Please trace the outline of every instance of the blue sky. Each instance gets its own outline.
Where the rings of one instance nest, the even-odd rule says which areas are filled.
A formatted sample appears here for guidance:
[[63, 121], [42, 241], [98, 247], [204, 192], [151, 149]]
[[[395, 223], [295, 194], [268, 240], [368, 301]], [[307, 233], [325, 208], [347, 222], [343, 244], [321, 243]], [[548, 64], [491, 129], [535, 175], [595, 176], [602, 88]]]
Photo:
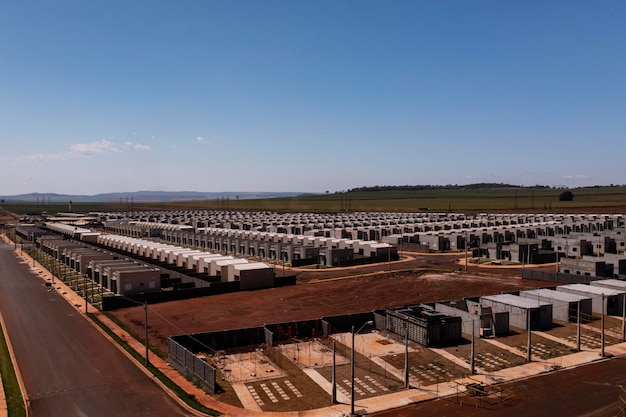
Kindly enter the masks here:
[[626, 183], [626, 24], [625, 1], [463, 1], [339, 1], [264, 1], [58, 0], [54, 1], [3, 1], [0, 25], [0, 195], [34, 192], [89, 194], [124, 191], [334, 191], [369, 185], [508, 183], [527, 185], [578, 186]]

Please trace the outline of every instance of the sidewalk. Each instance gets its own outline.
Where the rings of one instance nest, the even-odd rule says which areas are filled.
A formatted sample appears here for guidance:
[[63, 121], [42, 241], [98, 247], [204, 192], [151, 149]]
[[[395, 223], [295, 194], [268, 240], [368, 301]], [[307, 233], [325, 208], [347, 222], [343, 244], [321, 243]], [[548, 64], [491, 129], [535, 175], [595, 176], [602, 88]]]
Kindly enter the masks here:
[[[354, 410], [358, 413], [372, 413], [400, 407], [441, 397], [451, 396], [465, 391], [465, 385], [474, 382], [489, 383], [511, 381], [536, 376], [556, 369], [547, 361], [537, 361], [487, 374], [475, 374], [470, 379], [464, 378], [428, 386], [423, 386], [418, 389], [410, 389], [389, 394], [356, 401]], [[343, 417], [350, 414], [350, 404], [344, 403], [312, 410], [285, 412], [264, 412], [240, 408], [219, 402], [189, 381], [165, 361], [150, 352], [148, 361], [187, 393], [194, 396], [198, 402], [209, 408], [220, 412], [223, 416], [242, 417]], [[88, 305], [88, 311], [93, 314], [103, 323], [141, 355], [145, 355], [145, 346], [132, 337], [95, 307]], [[560, 368], [568, 368], [603, 360], [598, 348], [574, 353], [560, 357]], [[85, 300], [74, 292], [61, 281], [55, 279], [55, 289], [81, 314], [85, 315]], [[152, 378], [175, 400], [194, 414], [200, 416], [205, 415], [190, 408], [160, 382], [141, 364], [137, 363], [134, 358], [113, 340], [100, 327], [93, 325], [100, 331], [125, 354], [133, 360], [144, 373]], [[606, 347], [605, 353], [616, 356], [626, 354], [626, 343]], [[35, 262], [35, 268], [45, 281], [53, 279], [51, 273]], [[22, 257], [32, 266], [34, 261], [24, 252]], [[0, 407], [0, 417], [6, 416]]]

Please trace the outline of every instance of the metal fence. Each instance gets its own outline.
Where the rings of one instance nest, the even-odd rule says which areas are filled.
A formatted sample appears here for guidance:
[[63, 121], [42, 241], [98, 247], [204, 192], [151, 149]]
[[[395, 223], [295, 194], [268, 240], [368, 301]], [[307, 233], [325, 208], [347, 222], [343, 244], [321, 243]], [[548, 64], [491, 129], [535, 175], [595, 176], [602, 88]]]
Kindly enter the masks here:
[[194, 382], [200, 385], [209, 393], [216, 393], [216, 369], [171, 338], [168, 339], [168, 361], [180, 372], [189, 378]]

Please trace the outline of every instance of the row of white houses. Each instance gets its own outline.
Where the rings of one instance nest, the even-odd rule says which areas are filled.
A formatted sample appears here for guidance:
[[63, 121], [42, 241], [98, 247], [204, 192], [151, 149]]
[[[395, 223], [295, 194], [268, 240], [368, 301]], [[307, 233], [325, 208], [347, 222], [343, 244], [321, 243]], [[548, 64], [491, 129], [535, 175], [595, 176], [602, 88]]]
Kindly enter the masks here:
[[299, 261], [312, 260], [308, 263], [321, 264], [327, 266], [337, 266], [342, 262], [365, 258], [397, 258], [396, 248], [392, 245], [383, 242], [341, 238], [330, 238], [319, 236], [310, 236], [268, 232], [260, 232], [219, 228], [199, 228], [195, 230], [188, 226], [159, 228], [163, 224], [137, 222], [129, 223], [107, 223], [106, 228], [110, 232], [121, 233], [134, 231], [136, 235], [158, 237], [169, 244], [195, 247], [204, 250], [236, 254], [242, 256], [263, 258], [295, 264]]
[[177, 268], [184, 268], [191, 271], [208, 276], [220, 277], [221, 282], [239, 281], [241, 289], [268, 288], [274, 285], [274, 268], [262, 262], [250, 262], [246, 259], [209, 252], [141, 239], [117, 235], [102, 234], [97, 237], [97, 243], [108, 248], [125, 252], [132, 256], [150, 259], [160, 263], [167, 264]]

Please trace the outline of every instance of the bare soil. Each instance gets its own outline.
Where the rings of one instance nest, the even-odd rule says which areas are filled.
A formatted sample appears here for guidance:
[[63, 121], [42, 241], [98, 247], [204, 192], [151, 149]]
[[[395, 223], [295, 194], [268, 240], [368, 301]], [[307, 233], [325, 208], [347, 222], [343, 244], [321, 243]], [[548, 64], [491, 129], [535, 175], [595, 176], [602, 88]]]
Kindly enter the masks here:
[[[524, 280], [520, 279], [520, 268], [481, 268], [470, 266], [467, 273], [459, 271], [458, 254], [446, 255], [418, 255], [406, 261], [389, 264], [340, 269], [298, 271], [298, 280], [297, 285], [279, 288], [228, 294], [159, 304], [149, 305], [149, 340], [151, 345], [166, 354], [168, 336], [258, 326], [270, 323], [315, 319], [328, 315], [370, 311], [376, 309], [504, 292], [549, 286], [554, 284], [541, 281]], [[249, 384], [264, 402], [261, 408], [265, 411], [293, 410], [295, 402], [297, 409], [317, 408], [324, 403], [325, 394], [296, 366], [270, 350], [265, 351], [289, 375], [265, 383], [280, 385], [290, 400], [279, 399], [278, 404], [266, 397], [262, 382]], [[425, 349], [432, 355], [425, 359], [412, 354], [411, 375], [421, 386], [443, 381], [468, 373], [464, 369]], [[402, 381], [389, 374], [386, 368], [376, 365], [357, 354], [356, 374], [377, 393], [357, 392], [358, 398], [382, 394], [381, 390], [396, 391], [402, 388]], [[525, 361], [521, 358], [480, 341], [477, 364], [494, 369]], [[144, 333], [144, 311], [142, 307], [113, 311], [114, 316], [126, 324], [137, 336]], [[216, 397], [219, 401], [239, 405], [239, 400], [220, 374], [220, 382], [226, 389]], [[340, 382], [349, 378], [350, 365], [337, 365], [339, 388], [349, 389], [347, 385]], [[403, 354], [382, 359], [399, 370], [403, 367]], [[469, 344], [450, 349], [465, 360], [469, 359]], [[330, 380], [331, 367], [325, 366], [317, 370], [323, 377]], [[299, 398], [288, 390], [288, 381], [296, 386], [303, 397]], [[339, 354], [348, 355], [346, 347], [338, 343]], [[318, 399], [307, 403], [303, 398]], [[493, 355], [481, 357], [488, 352]]]
[[[298, 283], [294, 286], [228, 294], [150, 305], [149, 310], [149, 334], [150, 344], [167, 353], [167, 338], [171, 335], [194, 333], [258, 326], [270, 323], [315, 319], [328, 315], [370, 311], [376, 309], [490, 294], [549, 286], [548, 282], [519, 279], [519, 268], [489, 269], [487, 274], [477, 267], [468, 267], [468, 273], [459, 272], [459, 266], [454, 263], [459, 255], [419, 256], [407, 262], [392, 263], [392, 267], [403, 269], [388, 271], [388, 264], [353, 268], [298, 272]], [[142, 306], [113, 312], [114, 316], [126, 324], [137, 335], [144, 334], [144, 311]]]

